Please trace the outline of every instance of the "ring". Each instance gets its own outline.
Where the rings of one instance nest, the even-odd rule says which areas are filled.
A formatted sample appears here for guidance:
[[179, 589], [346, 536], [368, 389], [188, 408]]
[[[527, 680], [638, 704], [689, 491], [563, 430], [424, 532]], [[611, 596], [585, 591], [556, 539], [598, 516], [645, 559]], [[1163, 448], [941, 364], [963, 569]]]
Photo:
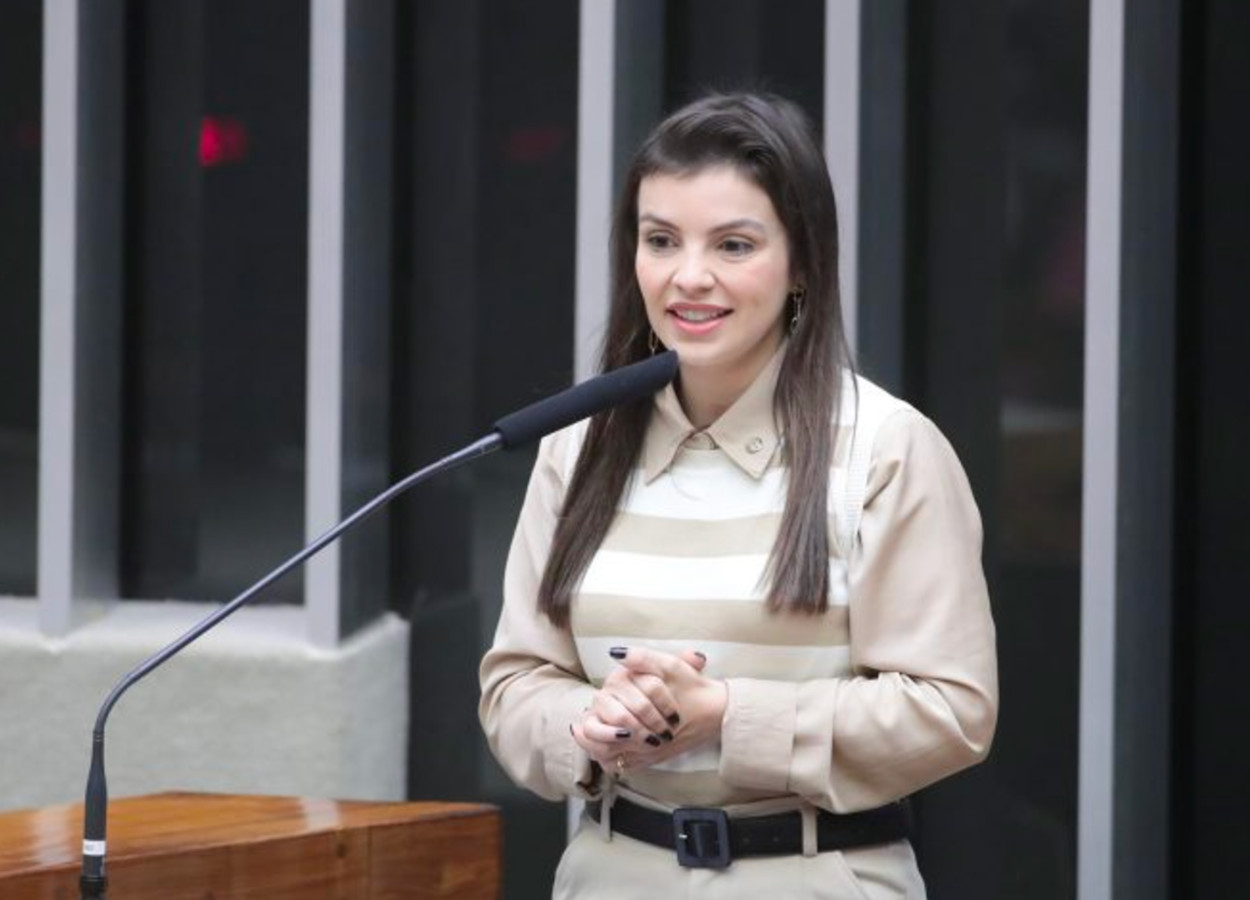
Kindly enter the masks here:
[[618, 755], [615, 759], [615, 763], [618, 776], [625, 776], [626, 770], [623, 755]]

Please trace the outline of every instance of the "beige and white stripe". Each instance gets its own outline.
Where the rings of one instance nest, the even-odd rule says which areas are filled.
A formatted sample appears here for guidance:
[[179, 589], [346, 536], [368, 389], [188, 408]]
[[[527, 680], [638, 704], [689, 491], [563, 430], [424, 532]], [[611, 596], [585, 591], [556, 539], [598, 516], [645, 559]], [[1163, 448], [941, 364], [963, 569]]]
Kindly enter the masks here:
[[[641, 646], [672, 653], [694, 648], [708, 656], [707, 675], [722, 678], [744, 677], [793, 682], [847, 675], [851, 670], [845, 564], [831, 539], [830, 576], [834, 589], [830, 608], [822, 614], [773, 613], [767, 609], [768, 567], [785, 503], [786, 473], [778, 456], [757, 479], [733, 465], [717, 450], [682, 448], [667, 469], [648, 483], [639, 470], [628, 485], [617, 519], [582, 580], [572, 608], [572, 631], [586, 676], [599, 685], [615, 665], [608, 652], [613, 646]], [[630, 775], [630, 785], [643, 792], [665, 797], [678, 788], [686, 802], [720, 802], [727, 792], [717, 776], [721, 748], [715, 743]], [[841, 495], [846, 470], [837, 464], [830, 472], [830, 496]], [[836, 515], [830, 510], [831, 537], [836, 531]]]

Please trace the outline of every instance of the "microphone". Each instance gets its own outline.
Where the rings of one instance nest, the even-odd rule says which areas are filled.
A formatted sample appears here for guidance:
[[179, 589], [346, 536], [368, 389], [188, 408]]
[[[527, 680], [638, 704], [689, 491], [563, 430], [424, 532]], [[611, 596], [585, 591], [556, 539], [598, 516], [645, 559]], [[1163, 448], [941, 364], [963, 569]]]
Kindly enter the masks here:
[[452, 468], [500, 449], [513, 450], [585, 418], [619, 405], [643, 400], [670, 383], [677, 373], [677, 353], [669, 351], [596, 377], [499, 419], [488, 435], [395, 483], [210, 615], [125, 675], [113, 688], [100, 707], [92, 736], [92, 749], [84, 806], [84, 833], [80, 890], [82, 899], [107, 897], [106, 852], [107, 818], [107, 785], [104, 766], [104, 731], [112, 707], [130, 687], [236, 611], [266, 587], [290, 572], [356, 525], [412, 487]]
[[517, 411], [496, 421], [493, 426], [503, 439], [503, 445], [507, 450], [522, 445], [606, 409], [650, 396], [673, 380], [677, 372], [678, 360], [676, 352], [667, 351], [640, 362], [617, 369]]

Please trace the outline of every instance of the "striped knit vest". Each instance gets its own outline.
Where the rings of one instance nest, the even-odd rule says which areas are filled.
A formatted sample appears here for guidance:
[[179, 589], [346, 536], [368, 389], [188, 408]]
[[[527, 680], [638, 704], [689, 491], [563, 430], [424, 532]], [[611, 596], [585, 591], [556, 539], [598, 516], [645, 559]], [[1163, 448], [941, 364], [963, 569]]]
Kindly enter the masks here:
[[[847, 375], [844, 381], [842, 412], [837, 421], [829, 489], [830, 607], [821, 616], [769, 612], [765, 604], [768, 587], [765, 573], [785, 502], [786, 472], [780, 451], [758, 481], [745, 473], [718, 449], [681, 449], [669, 469], [647, 485], [638, 470], [626, 488], [614, 523], [573, 597], [571, 628], [585, 672], [598, 685], [614, 665], [607, 651], [612, 646], [645, 646], [670, 652], [696, 648], [708, 657], [707, 675], [723, 678], [753, 678], [798, 681], [851, 674], [847, 553], [858, 533], [875, 437], [884, 420], [907, 405], [865, 379]], [[711, 745], [628, 775], [628, 787], [666, 803], [724, 805], [758, 799], [763, 795], [731, 787], [718, 778], [719, 745]], [[581, 443], [581, 425], [565, 462], [567, 483]]]

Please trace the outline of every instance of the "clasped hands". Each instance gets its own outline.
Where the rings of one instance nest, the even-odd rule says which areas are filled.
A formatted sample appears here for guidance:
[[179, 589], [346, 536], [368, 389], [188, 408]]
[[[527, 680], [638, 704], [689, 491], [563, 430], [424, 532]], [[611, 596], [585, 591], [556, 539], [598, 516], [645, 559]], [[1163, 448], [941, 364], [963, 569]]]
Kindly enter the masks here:
[[640, 647], [613, 647], [609, 653], [619, 664], [607, 676], [580, 719], [570, 726], [575, 741], [605, 771], [621, 773], [626, 769], [648, 767], [718, 738], [727, 700], [727, 687], [723, 681], [702, 675], [707, 657], [692, 649], [677, 655]]

